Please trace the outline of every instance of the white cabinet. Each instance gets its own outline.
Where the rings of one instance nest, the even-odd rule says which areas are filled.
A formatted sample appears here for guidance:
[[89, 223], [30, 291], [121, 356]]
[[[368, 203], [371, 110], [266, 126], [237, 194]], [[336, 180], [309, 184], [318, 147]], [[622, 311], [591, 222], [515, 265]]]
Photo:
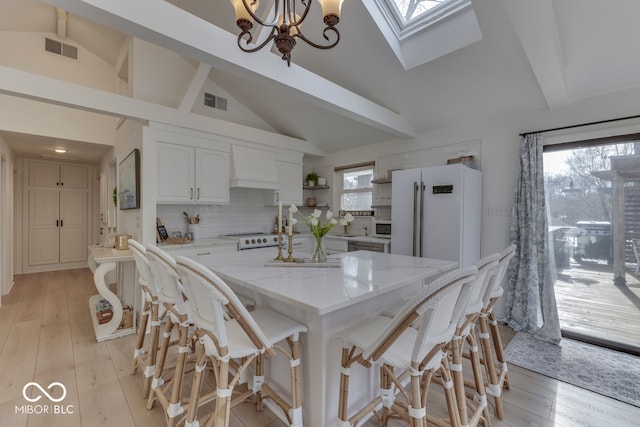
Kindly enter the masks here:
[[[305, 235], [294, 235], [292, 241], [293, 239], [293, 252], [295, 257], [297, 253], [308, 253], [311, 249], [311, 245], [312, 237]], [[313, 239], [314, 244], [316, 239]]]
[[302, 181], [303, 167], [303, 154], [298, 152], [275, 150], [277, 176], [278, 174], [279, 189], [267, 193], [265, 203], [268, 205], [277, 205], [280, 201], [284, 206], [295, 205], [302, 205], [303, 201]]
[[227, 245], [204, 246], [200, 247], [178, 248], [173, 249], [164, 247], [163, 249], [167, 250], [173, 257], [182, 256], [192, 259], [206, 266], [214, 260], [217, 254], [235, 252], [237, 251], [237, 243], [231, 243]]
[[28, 161], [26, 210], [27, 214], [27, 266], [39, 266], [62, 263], [83, 262], [87, 260], [89, 195], [88, 188], [89, 167], [82, 165], [71, 165], [33, 161]]
[[348, 251], [348, 240], [341, 238], [337, 238], [326, 236], [325, 239], [325, 246], [326, 254], [329, 255], [346, 252]]
[[88, 167], [83, 165], [73, 165], [34, 161], [29, 161], [28, 187], [42, 187], [74, 189], [87, 189], [88, 183]]
[[229, 153], [227, 152], [163, 142], [157, 142], [158, 193], [157, 202], [162, 203], [186, 203], [229, 204]]
[[282, 161], [277, 161], [276, 163], [279, 181], [280, 183], [280, 189], [274, 191], [273, 203], [277, 205], [280, 201], [284, 206], [295, 205], [301, 205], [303, 197], [301, 184], [302, 180], [302, 163], [297, 163]]

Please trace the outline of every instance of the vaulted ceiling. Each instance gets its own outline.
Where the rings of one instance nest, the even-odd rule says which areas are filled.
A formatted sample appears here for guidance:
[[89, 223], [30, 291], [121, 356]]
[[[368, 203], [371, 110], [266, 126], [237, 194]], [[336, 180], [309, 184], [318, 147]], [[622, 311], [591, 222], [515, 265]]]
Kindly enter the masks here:
[[[640, 38], [640, 28], [635, 21], [640, 14], [640, 2], [629, 0], [606, 2], [591, 0], [473, 0], [472, 4], [482, 33], [482, 40], [405, 71], [364, 5], [373, 0], [348, 0], [344, 2], [339, 26], [341, 41], [334, 49], [323, 51], [298, 43], [293, 52], [291, 69], [273, 52], [242, 53], [235, 42], [236, 29], [232, 6], [225, 0], [135, 0], [0, 0], [0, 31], [55, 33], [60, 30], [56, 6], [70, 12], [66, 24], [66, 37], [93, 52], [109, 64], [113, 64], [128, 34], [175, 51], [191, 61], [212, 66], [209, 77], [279, 133], [308, 141], [327, 152], [398, 138], [403, 138], [473, 120], [480, 120], [508, 112], [559, 108], [587, 98], [640, 86], [640, 56], [636, 54]], [[320, 14], [315, 10], [305, 23], [305, 35], [317, 40], [321, 37]]]

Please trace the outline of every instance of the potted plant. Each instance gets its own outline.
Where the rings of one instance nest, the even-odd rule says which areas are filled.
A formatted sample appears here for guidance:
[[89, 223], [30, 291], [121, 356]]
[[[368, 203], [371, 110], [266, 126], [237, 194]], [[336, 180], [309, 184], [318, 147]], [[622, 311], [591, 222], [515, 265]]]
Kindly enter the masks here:
[[318, 174], [314, 172], [313, 172], [306, 174], [306, 179], [308, 187], [309, 186], [315, 186], [317, 183], [318, 178]]

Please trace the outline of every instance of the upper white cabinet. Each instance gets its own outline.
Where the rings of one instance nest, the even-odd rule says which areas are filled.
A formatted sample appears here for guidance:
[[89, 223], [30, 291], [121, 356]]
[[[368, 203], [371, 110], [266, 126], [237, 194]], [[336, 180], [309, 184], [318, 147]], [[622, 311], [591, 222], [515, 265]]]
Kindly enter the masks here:
[[267, 202], [267, 204], [277, 204], [281, 201], [284, 206], [293, 205], [301, 205], [303, 200], [302, 181], [303, 166], [302, 163], [302, 153], [289, 153], [276, 153], [276, 166], [280, 188], [274, 191], [271, 203]]
[[31, 161], [29, 167], [29, 177], [28, 186], [33, 187], [45, 187], [75, 189], [87, 189], [88, 183], [88, 170], [87, 166], [81, 165], [59, 164], [35, 161]]
[[302, 181], [302, 163], [293, 163], [281, 161], [277, 161], [276, 163], [280, 185], [280, 190], [275, 190], [274, 199], [274, 205], [280, 202], [284, 205], [302, 205], [302, 188], [300, 184]]
[[158, 198], [157, 203], [191, 203], [214, 204], [228, 204], [230, 199], [229, 192], [229, 151], [224, 149], [224, 144], [220, 150], [203, 148], [187, 144], [190, 139], [198, 139], [193, 137], [171, 134], [167, 134], [163, 140], [170, 139], [181, 139], [184, 144], [162, 141], [157, 142]]

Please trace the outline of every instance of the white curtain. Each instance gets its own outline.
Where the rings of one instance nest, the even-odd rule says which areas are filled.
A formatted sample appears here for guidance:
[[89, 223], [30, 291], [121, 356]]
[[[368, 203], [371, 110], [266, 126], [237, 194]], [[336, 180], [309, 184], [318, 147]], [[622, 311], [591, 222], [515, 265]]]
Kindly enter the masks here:
[[559, 321], [553, 286], [555, 281], [553, 256], [547, 224], [547, 212], [545, 200], [543, 166], [543, 137], [539, 134], [530, 134], [522, 137], [520, 151], [520, 168], [512, 213], [511, 240], [517, 247], [516, 252], [509, 265], [507, 289], [505, 295], [506, 301], [505, 320], [512, 329], [529, 333], [539, 339], [558, 344], [561, 338]]

